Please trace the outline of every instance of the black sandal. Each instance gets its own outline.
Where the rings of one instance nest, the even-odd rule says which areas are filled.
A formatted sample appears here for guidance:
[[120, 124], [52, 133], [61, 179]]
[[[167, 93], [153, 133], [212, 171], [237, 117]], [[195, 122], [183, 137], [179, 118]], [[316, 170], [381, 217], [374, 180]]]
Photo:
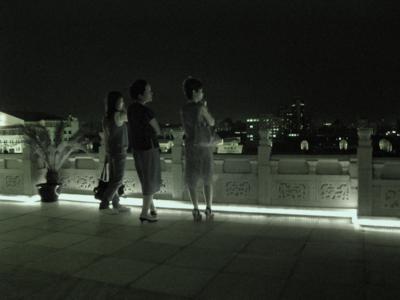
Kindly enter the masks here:
[[213, 218], [214, 214], [211, 209], [210, 207], [206, 207], [205, 212], [206, 217], [207, 219], [212, 218]]
[[193, 209], [192, 214], [195, 222], [200, 222], [202, 220], [202, 216], [199, 210], [200, 209]]

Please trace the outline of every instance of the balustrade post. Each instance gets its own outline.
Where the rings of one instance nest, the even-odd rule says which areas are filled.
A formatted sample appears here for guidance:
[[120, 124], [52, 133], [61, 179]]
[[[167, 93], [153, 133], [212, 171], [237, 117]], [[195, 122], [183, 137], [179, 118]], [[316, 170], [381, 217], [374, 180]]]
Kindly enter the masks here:
[[184, 189], [183, 170], [183, 165], [182, 161], [183, 155], [183, 134], [184, 134], [183, 130], [175, 129], [173, 132], [174, 139], [173, 142], [174, 144], [172, 148], [172, 165], [171, 169], [172, 173], [172, 195], [173, 199], [178, 200], [182, 200], [183, 198]]
[[270, 205], [272, 200], [270, 195], [272, 194], [271, 187], [272, 187], [271, 180], [271, 172], [270, 159], [272, 147], [271, 131], [268, 129], [260, 129], [259, 132], [260, 139], [258, 149], [258, 200], [259, 204]]
[[358, 144], [357, 153], [358, 175], [358, 216], [368, 216], [372, 215], [372, 149], [371, 138], [372, 132], [372, 128], [358, 128]]
[[23, 194], [31, 196], [37, 194], [37, 192], [35, 189], [35, 183], [33, 178], [35, 163], [34, 165], [33, 157], [30, 145], [24, 142], [23, 147], [23, 152], [22, 156], [23, 164]]

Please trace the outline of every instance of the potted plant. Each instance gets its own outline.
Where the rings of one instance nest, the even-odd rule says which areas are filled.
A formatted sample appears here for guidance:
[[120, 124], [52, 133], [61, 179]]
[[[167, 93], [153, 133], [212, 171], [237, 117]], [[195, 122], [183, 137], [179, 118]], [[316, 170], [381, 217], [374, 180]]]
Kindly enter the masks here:
[[47, 128], [41, 125], [26, 125], [22, 126], [22, 130], [26, 137], [26, 142], [31, 148], [32, 152], [39, 160], [43, 162], [47, 170], [45, 177], [47, 182], [43, 183], [37, 184], [39, 194], [40, 194], [42, 202], [52, 202], [57, 201], [61, 185], [59, 174], [61, 168], [72, 153], [79, 151], [87, 151], [87, 146], [90, 142], [81, 129], [67, 140], [64, 140], [63, 135], [65, 126], [64, 122], [61, 122], [56, 126], [53, 139]]

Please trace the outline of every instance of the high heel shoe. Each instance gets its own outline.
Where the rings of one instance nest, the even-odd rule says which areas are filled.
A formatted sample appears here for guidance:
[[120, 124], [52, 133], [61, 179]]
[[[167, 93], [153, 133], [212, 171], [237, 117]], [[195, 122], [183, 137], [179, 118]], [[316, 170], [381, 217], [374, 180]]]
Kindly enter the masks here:
[[140, 220], [142, 224], [147, 221], [147, 222], [152, 223], [156, 222], [159, 220], [156, 217], [148, 215], [144, 216], [140, 216], [139, 219]]
[[155, 209], [150, 211], [150, 215], [153, 217], [157, 217], [158, 215], [157, 211]]
[[208, 219], [212, 219], [214, 217], [214, 213], [212, 211], [210, 207], [206, 207], [205, 212], [206, 218]]
[[202, 220], [202, 216], [199, 210], [200, 209], [193, 209], [192, 214], [195, 222], [200, 222]]

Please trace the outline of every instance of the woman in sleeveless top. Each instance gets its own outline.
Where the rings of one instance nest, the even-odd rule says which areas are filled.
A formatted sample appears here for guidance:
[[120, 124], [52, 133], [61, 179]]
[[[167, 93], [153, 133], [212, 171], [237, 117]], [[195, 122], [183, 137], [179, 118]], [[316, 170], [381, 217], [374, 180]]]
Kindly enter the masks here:
[[[117, 214], [122, 212], [130, 211], [127, 207], [120, 205], [118, 190], [123, 183], [123, 179], [125, 170], [125, 163], [127, 154], [128, 142], [127, 125], [126, 127], [127, 117], [124, 102], [121, 92], [113, 91], [108, 94], [107, 99], [106, 113], [103, 119], [103, 127], [105, 142], [106, 158], [109, 164], [109, 180], [102, 200], [99, 207], [101, 212], [109, 214]], [[113, 209], [109, 209], [109, 203], [112, 202]]]
[[213, 147], [208, 144], [210, 140], [202, 140], [207, 138], [207, 134], [201, 134], [205, 131], [209, 131], [209, 127], [215, 125], [215, 120], [208, 111], [206, 104], [203, 100], [203, 96], [202, 82], [194, 78], [189, 78], [184, 81], [183, 87], [185, 95], [188, 101], [183, 107], [181, 111], [181, 115], [182, 123], [185, 135], [185, 183], [188, 188], [191, 201], [192, 201], [194, 208], [192, 213], [195, 221], [201, 221], [202, 217], [198, 207], [198, 202], [196, 188], [199, 181], [202, 181], [204, 195], [206, 203], [206, 208], [205, 212], [207, 219], [213, 216], [211, 208], [212, 204], [213, 192], [212, 180], [213, 172]]

